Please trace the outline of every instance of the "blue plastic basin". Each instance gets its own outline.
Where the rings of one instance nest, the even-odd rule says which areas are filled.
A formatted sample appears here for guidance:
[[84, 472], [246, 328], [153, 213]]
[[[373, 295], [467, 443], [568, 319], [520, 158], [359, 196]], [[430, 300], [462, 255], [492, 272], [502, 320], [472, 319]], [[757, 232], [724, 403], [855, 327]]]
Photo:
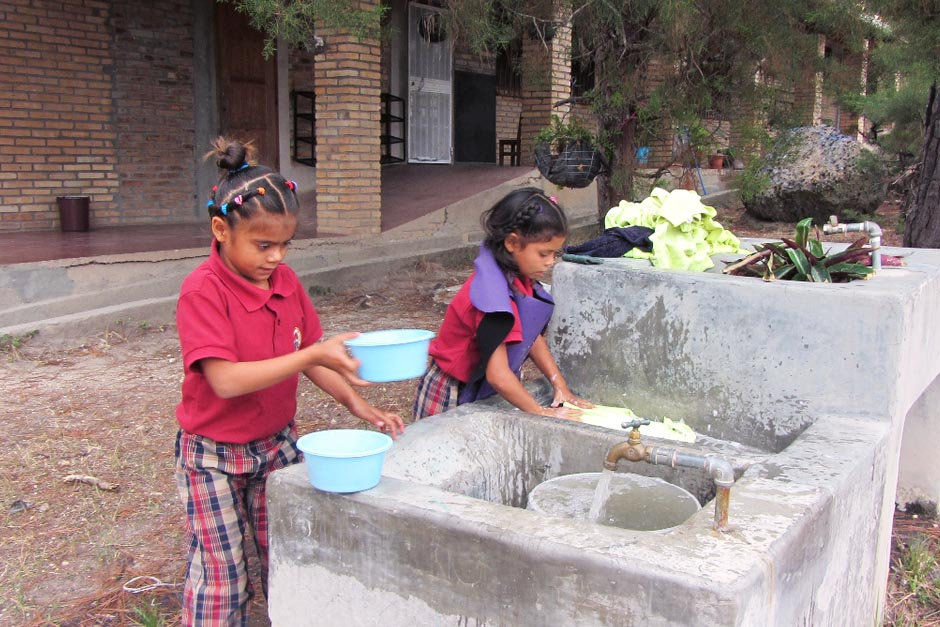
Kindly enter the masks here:
[[430, 331], [418, 329], [398, 329], [367, 332], [345, 342], [352, 355], [361, 362], [358, 374], [363, 379], [373, 382], [385, 382], [403, 380], [421, 376], [426, 368], [429, 343], [435, 334]]
[[351, 493], [370, 489], [379, 483], [386, 452], [391, 448], [393, 441], [388, 435], [374, 431], [349, 429], [325, 430], [304, 435], [298, 439], [297, 444], [304, 457], [310, 481], [315, 488], [328, 492]]

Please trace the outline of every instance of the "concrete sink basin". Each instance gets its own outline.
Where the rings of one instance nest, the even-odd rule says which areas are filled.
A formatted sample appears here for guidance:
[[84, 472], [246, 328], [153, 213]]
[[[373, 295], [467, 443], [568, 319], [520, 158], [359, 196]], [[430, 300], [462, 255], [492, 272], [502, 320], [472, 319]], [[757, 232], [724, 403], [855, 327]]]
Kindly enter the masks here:
[[903, 491], [936, 499], [940, 484], [933, 453], [940, 444], [936, 399], [940, 398], [940, 335], [934, 331], [940, 303], [940, 252], [888, 250], [907, 255], [908, 267], [881, 271], [870, 280], [841, 285], [769, 284], [756, 279], [657, 270], [642, 261], [616, 260], [592, 267], [563, 263], [554, 269], [553, 290], [558, 306], [546, 336], [572, 390], [603, 405], [630, 406], [639, 416], [682, 418], [702, 437], [686, 448], [727, 458], [734, 468], [728, 533], [713, 530], [712, 484], [700, 471], [622, 462], [617, 470], [661, 477], [695, 494], [703, 508], [668, 533], [631, 531], [524, 510], [528, 493], [541, 482], [560, 475], [600, 471], [606, 451], [627, 434], [524, 414], [499, 403], [476, 403], [411, 425], [389, 453], [379, 486], [351, 496], [314, 491], [300, 465], [273, 474], [268, 489], [271, 547], [269, 613], [274, 625], [683, 625], [866, 625], [880, 622], [899, 465], [906, 461], [921, 483], [907, 481]]
[[[714, 532], [710, 502], [715, 488], [698, 471], [622, 461], [622, 470], [661, 477], [688, 490], [704, 504], [702, 509], [668, 534], [626, 530], [545, 515], [524, 509], [528, 492], [540, 482], [560, 475], [599, 470], [607, 449], [626, 435], [604, 429], [538, 417], [499, 407], [474, 404], [412, 425], [388, 454], [381, 484], [370, 491], [344, 496], [314, 491], [300, 466], [275, 474], [269, 485], [272, 551], [270, 609], [275, 624], [368, 624], [591, 625], [760, 624], [790, 606], [787, 625], [807, 618], [799, 601], [817, 592], [807, 571], [826, 571], [836, 551], [848, 556], [859, 539], [842, 507], [850, 495], [836, 499], [835, 490], [850, 490], [850, 476], [875, 463], [871, 452], [885, 431], [865, 421], [822, 421], [837, 432], [853, 434], [837, 456], [822, 453], [831, 434], [815, 424], [780, 454], [706, 438], [682, 448], [721, 455], [733, 463], [738, 480], [732, 490], [729, 533]], [[845, 594], [862, 594], [873, 582], [854, 573], [837, 584]], [[862, 499], [857, 507], [869, 511], [880, 506], [880, 499]], [[305, 622], [304, 608], [318, 608]], [[813, 462], [812, 474], [803, 470], [808, 460]]]

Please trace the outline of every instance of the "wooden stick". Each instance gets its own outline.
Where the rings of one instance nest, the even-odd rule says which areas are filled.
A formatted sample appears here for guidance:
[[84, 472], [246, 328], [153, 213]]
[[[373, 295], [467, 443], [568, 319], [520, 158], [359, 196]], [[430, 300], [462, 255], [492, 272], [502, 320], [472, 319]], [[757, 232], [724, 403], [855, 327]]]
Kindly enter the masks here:
[[74, 474], [66, 476], [62, 481], [68, 483], [72, 482], [89, 484], [99, 489], [107, 491], [114, 491], [119, 488], [118, 484], [104, 481], [89, 475]]

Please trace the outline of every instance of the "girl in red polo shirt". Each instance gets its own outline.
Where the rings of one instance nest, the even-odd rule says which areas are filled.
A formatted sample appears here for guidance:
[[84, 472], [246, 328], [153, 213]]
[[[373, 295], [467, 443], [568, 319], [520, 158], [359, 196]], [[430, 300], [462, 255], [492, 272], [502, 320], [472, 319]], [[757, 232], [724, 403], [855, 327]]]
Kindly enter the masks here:
[[395, 436], [404, 429], [399, 416], [370, 406], [350, 385], [367, 385], [355, 375], [359, 363], [347, 354], [343, 341], [357, 335], [351, 332], [320, 341], [322, 332], [318, 316], [295, 272], [282, 263], [297, 225], [296, 185], [266, 167], [250, 164], [249, 146], [219, 138], [213, 152], [223, 173], [208, 202], [213, 240], [210, 257], [183, 281], [178, 301], [177, 321], [185, 372], [177, 417], [180, 427], [176, 443], [176, 481], [186, 510], [189, 551], [182, 612], [183, 625], [218, 625], [243, 624], [246, 606], [254, 592], [246, 569], [247, 538], [252, 536], [261, 561], [262, 588], [266, 593], [267, 551], [265, 480], [271, 472], [299, 461], [294, 421], [298, 374], [302, 373], [360, 418]]
[[[576, 418], [579, 412], [560, 407], [565, 401], [586, 409], [594, 405], [570, 392], [542, 334], [551, 317], [554, 305], [552, 298], [537, 281], [550, 270], [563, 247], [567, 233], [567, 218], [555, 201], [536, 188], [524, 188], [511, 192], [480, 217], [486, 235], [475, 263], [475, 270], [448, 306], [440, 331], [430, 345], [431, 364], [419, 382], [413, 410], [416, 419], [440, 413], [458, 405], [498, 394], [522, 411], [561, 418]], [[520, 370], [526, 358], [531, 358], [553, 387], [554, 396], [550, 407], [542, 407], [520, 382]]]

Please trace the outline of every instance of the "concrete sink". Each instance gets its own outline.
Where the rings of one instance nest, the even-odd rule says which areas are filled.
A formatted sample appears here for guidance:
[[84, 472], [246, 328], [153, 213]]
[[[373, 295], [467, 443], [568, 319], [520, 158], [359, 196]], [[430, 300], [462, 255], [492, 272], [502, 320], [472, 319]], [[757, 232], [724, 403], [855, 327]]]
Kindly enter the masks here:
[[[269, 612], [274, 625], [338, 624], [349, 625], [857, 625], [878, 623], [883, 600], [901, 438], [905, 418], [940, 372], [940, 340], [931, 330], [940, 301], [940, 255], [918, 251], [898, 275], [887, 269], [871, 280], [842, 286], [764, 284], [761, 280], [656, 270], [641, 262], [621, 260], [597, 266], [559, 265], [552, 283], [558, 307], [547, 337], [568, 381], [579, 394], [602, 404], [628, 406], [641, 416], [684, 418], [701, 437], [680, 448], [726, 457], [734, 466], [728, 533], [712, 530], [714, 486], [699, 471], [622, 462], [617, 470], [661, 477], [693, 493], [704, 507], [669, 533], [632, 531], [523, 510], [532, 487], [559, 475], [600, 471], [606, 451], [627, 433], [523, 414], [501, 403], [475, 403], [410, 426], [389, 453], [379, 486], [351, 496], [313, 490], [301, 465], [273, 474], [268, 489], [271, 548]], [[675, 443], [643, 437], [651, 444], [671, 446]]]

